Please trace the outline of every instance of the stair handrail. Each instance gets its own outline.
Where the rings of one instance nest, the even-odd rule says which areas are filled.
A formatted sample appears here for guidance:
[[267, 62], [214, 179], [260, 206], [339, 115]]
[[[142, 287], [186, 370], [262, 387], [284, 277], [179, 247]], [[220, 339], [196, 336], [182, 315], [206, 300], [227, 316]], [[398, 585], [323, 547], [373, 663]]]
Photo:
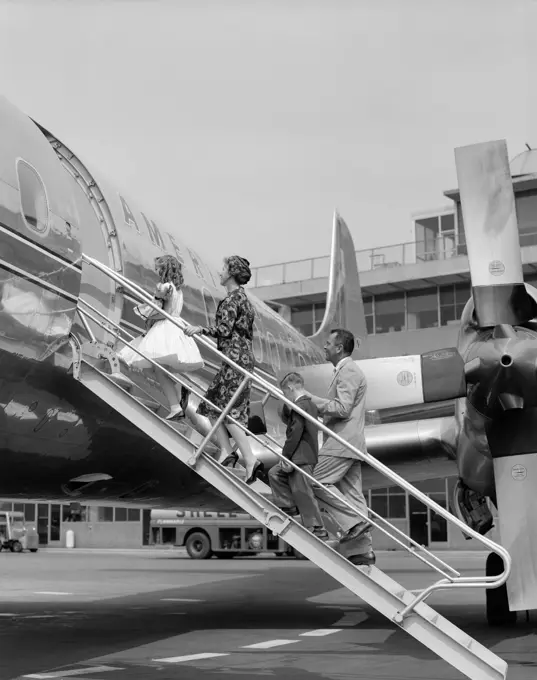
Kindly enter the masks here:
[[[405, 607], [405, 615], [429, 594], [437, 589], [445, 589], [453, 587], [476, 587], [495, 588], [505, 584], [510, 573], [512, 561], [509, 552], [502, 546], [479, 534], [430, 498], [368, 453], [362, 452], [285, 397], [282, 392], [267, 381], [243, 368], [220, 352], [215, 346], [204, 337], [196, 336], [196, 341], [217, 355], [235, 370], [259, 385], [272, 396], [286, 404], [328, 436], [332, 438], [372, 467], [426, 505], [447, 521], [452, 523], [462, 531], [501, 556], [504, 563], [504, 571], [498, 576], [459, 577], [448, 582], [441, 581], [430, 586], [417, 596], [414, 601]], [[183, 331], [191, 325], [181, 318], [173, 317], [163, 310], [145, 290], [119, 273], [112, 270], [108, 267], [92, 257], [82, 254], [81, 259], [96, 268], [139, 296], [142, 300]], [[358, 509], [353, 507], [353, 511], [362, 516]], [[422, 595], [426, 591], [427, 595]]]

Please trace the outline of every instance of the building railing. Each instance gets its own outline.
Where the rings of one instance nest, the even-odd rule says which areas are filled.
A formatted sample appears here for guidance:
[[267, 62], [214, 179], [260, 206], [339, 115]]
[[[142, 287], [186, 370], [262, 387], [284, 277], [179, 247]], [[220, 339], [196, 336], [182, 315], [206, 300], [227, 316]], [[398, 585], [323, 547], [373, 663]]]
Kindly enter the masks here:
[[[359, 272], [372, 271], [379, 268], [383, 269], [407, 265], [418, 264], [422, 262], [443, 260], [467, 255], [467, 250], [463, 234], [457, 235], [441, 235], [430, 241], [416, 241], [369, 249], [356, 251], [357, 263]], [[278, 285], [313, 279], [327, 278], [329, 274], [330, 256], [322, 256], [257, 267], [252, 270], [252, 284], [255, 288], [266, 286]], [[521, 247], [537, 245], [537, 230], [524, 232], [519, 234]]]
[[[224, 409], [218, 408], [181, 376], [172, 373], [141, 352], [131, 343], [132, 335], [126, 332], [118, 324], [113, 323], [114, 328], [130, 337], [128, 341], [108, 327], [109, 332], [173, 380], [188, 389], [199, 398], [221, 412], [193, 454], [188, 463], [194, 467], [200, 456], [208, 457], [204, 451], [219, 425], [225, 421], [232, 422], [280, 459], [284, 460], [314, 484], [319, 486], [333, 497], [335, 493], [282, 455], [279, 443], [267, 433], [264, 440], [248, 431], [246, 427], [230, 416], [232, 404], [249, 382], [264, 394], [263, 405], [271, 397], [284, 403], [290, 408], [295, 410], [325, 435], [332, 438], [356, 456], [423, 503], [449, 523], [456, 526], [464, 533], [490, 549], [503, 559], [504, 569], [501, 575], [461, 577], [459, 572], [386, 520], [369, 507], [367, 515], [344, 499], [338, 496], [338, 500], [354, 512], [356, 516], [369, 523], [443, 576], [441, 580], [422, 590], [414, 591], [415, 598], [399, 612], [395, 620], [399, 622], [434, 591], [440, 589], [479, 587], [484, 588], [497, 588], [507, 581], [511, 567], [511, 557], [506, 549], [478, 533], [371, 455], [359, 450], [284, 396], [281, 390], [263, 378], [255, 371], [251, 373], [217, 350], [213, 343], [203, 336], [194, 337], [197, 343], [211, 352], [242, 376], [242, 382]], [[108, 276], [125, 290], [153, 308], [183, 331], [189, 325], [181, 318], [173, 317], [159, 307], [143, 288], [91, 257], [82, 254], [82, 260]], [[91, 314], [88, 309], [106, 319], [106, 327], [111, 321], [85, 300], [79, 299], [87, 310], [77, 309], [82, 318], [87, 317], [84, 327], [89, 330], [90, 341], [94, 342], [94, 337], [89, 328], [88, 319], [104, 327], [103, 323]], [[73, 336], [71, 340], [78, 346], [81, 342]], [[267, 509], [265, 513], [267, 519], [273, 512]], [[236, 484], [237, 480], [231, 474], [230, 481]], [[393, 534], [401, 536], [402, 540]]]

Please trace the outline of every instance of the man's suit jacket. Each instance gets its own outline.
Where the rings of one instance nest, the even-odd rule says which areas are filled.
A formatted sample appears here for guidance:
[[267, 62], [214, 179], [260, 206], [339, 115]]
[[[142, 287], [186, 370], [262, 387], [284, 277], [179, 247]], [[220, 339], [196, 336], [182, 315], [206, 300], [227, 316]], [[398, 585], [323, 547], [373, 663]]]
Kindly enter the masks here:
[[[282, 412], [282, 419], [287, 423], [286, 438], [282, 453], [287, 458], [291, 460], [297, 465], [316, 465], [318, 458], [318, 429], [301, 415], [294, 410], [284, 405]], [[296, 405], [316, 419], [318, 418], [318, 410], [312, 401], [307, 395], [297, 398]]]
[[[365, 428], [365, 401], [367, 382], [364, 374], [351, 357], [347, 357], [338, 364], [328, 391], [328, 398], [322, 398], [312, 395], [312, 400], [317, 407], [325, 425], [359, 450], [366, 453]], [[324, 443], [318, 454], [340, 457], [347, 457], [359, 459], [359, 457], [332, 438], [325, 435]]]

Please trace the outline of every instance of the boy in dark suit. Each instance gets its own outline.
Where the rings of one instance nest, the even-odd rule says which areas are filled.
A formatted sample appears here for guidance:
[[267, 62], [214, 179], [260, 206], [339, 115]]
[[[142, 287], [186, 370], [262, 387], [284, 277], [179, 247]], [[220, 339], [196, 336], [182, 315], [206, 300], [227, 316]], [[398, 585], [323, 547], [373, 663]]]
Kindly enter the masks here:
[[[303, 525], [324, 541], [330, 537], [323, 525], [320, 510], [314, 495], [311, 481], [283, 460], [269, 470], [269, 479], [275, 503], [290, 516], [301, 516]], [[286, 440], [281, 454], [311, 476], [318, 459], [318, 429], [295, 410], [284, 405], [282, 411], [282, 419], [287, 425]], [[305, 394], [303, 378], [297, 372], [291, 372], [284, 377], [280, 384], [285, 397], [295, 404], [317, 420], [318, 412], [310, 397]]]

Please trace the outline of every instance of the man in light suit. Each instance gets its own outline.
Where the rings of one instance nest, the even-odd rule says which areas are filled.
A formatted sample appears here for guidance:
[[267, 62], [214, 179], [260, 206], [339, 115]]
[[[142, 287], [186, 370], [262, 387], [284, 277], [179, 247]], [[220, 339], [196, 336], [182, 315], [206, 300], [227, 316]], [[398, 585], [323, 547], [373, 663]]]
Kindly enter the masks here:
[[[366, 453], [365, 428], [365, 397], [367, 386], [365, 375], [351, 357], [355, 344], [354, 336], [348, 330], [334, 328], [324, 346], [326, 359], [334, 365], [334, 375], [326, 398], [310, 395], [326, 426], [360, 451]], [[325, 435], [324, 443], [319, 453], [319, 458], [313, 474], [318, 481], [362, 512], [368, 518], [368, 509], [362, 490], [361, 461], [358, 456], [331, 437]], [[371, 524], [344, 504], [320, 487], [314, 487], [315, 496], [341, 528], [343, 535], [340, 540], [341, 547], [350, 548], [351, 540], [353, 555], [347, 559], [358, 565], [370, 565], [375, 563], [370, 531]]]

